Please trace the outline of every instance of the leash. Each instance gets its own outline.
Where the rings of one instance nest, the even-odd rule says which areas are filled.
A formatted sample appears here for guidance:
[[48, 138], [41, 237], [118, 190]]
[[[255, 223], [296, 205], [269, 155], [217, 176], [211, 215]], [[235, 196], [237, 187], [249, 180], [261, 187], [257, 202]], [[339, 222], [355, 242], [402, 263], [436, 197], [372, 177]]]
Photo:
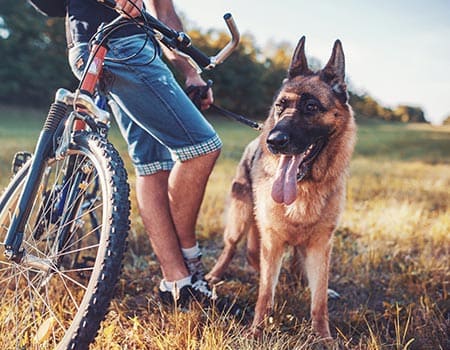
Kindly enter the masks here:
[[[241, 115], [228, 110], [215, 104], [211, 104], [210, 109], [234, 120], [252, 128], [258, 131], [262, 131], [263, 124], [252, 120], [245, 117]], [[200, 108], [201, 100], [206, 97], [206, 93], [211, 87], [213, 83], [212, 80], [208, 80], [207, 85], [203, 86], [190, 86], [186, 88], [185, 92], [192, 100], [197, 107]]]
[[223, 115], [250, 127], [258, 131], [262, 131], [263, 124], [249, 119], [241, 115], [240, 115], [228, 110], [214, 104], [211, 104], [210, 107], [212, 110], [220, 113]]

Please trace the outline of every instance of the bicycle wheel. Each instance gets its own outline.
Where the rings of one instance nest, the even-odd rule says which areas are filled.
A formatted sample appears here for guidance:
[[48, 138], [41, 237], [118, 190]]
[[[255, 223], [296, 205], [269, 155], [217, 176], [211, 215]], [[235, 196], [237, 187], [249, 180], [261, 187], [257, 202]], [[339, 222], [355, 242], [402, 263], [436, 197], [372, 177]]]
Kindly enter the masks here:
[[[26, 223], [22, 246], [24, 250], [22, 259], [17, 263], [0, 256], [0, 323], [1, 341], [5, 348], [28, 349], [87, 349], [96, 336], [99, 326], [107, 311], [120, 270], [129, 224], [129, 189], [122, 161], [112, 145], [96, 134], [82, 132], [74, 137], [74, 145], [63, 160], [47, 159], [38, 192], [34, 199], [32, 209]], [[6, 233], [15, 209], [20, 191], [24, 184], [29, 165], [25, 164], [14, 177], [0, 199], [0, 242], [4, 242]]]

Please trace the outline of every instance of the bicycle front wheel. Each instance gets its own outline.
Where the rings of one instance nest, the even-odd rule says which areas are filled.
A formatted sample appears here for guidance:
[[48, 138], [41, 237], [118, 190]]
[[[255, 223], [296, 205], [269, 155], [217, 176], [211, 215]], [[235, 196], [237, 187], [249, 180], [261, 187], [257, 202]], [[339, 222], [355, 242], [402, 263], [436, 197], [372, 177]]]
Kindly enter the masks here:
[[[84, 132], [74, 136], [74, 145], [64, 159], [47, 159], [40, 185], [25, 226], [21, 258], [14, 262], [0, 256], [0, 331], [2, 335], [0, 342], [5, 348], [26, 349], [87, 349], [96, 336], [99, 326], [107, 311], [119, 275], [129, 227], [129, 188], [122, 160], [113, 146], [96, 134]], [[5, 242], [5, 236], [16, 208], [18, 198], [25, 182], [28, 169], [27, 163], [15, 176], [0, 198], [0, 242]]]

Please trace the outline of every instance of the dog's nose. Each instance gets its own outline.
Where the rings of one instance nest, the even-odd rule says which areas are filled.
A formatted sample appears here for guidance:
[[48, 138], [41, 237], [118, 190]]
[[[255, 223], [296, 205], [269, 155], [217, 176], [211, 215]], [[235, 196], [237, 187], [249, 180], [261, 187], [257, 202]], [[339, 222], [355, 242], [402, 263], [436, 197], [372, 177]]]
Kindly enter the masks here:
[[267, 141], [268, 145], [274, 150], [277, 151], [281, 151], [286, 148], [289, 142], [289, 136], [287, 133], [280, 131], [274, 131], [269, 134]]

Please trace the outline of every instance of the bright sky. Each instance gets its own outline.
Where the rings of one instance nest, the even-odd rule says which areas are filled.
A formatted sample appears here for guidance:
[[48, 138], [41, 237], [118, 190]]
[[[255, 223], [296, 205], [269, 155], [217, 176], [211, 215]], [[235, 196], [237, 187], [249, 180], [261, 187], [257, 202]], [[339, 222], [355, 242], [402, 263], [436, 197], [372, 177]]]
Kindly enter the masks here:
[[437, 124], [450, 114], [450, 0], [380, 0], [376, 1], [352, 0], [308, 0], [280, 0], [276, 1], [258, 0], [173, 0], [177, 7], [187, 18], [201, 28], [211, 28], [226, 29], [221, 16], [228, 11], [232, 13], [239, 28], [242, 33], [251, 33], [257, 40], [257, 45], [262, 48], [269, 39], [278, 42], [289, 41], [294, 46], [302, 35], [306, 36], [306, 55], [317, 57], [323, 64], [328, 60], [334, 40], [338, 38], [342, 41], [346, 57], [347, 74], [353, 86], [362, 91], [366, 91], [384, 105], [394, 107], [400, 103], [422, 107], [425, 112], [427, 120]]

